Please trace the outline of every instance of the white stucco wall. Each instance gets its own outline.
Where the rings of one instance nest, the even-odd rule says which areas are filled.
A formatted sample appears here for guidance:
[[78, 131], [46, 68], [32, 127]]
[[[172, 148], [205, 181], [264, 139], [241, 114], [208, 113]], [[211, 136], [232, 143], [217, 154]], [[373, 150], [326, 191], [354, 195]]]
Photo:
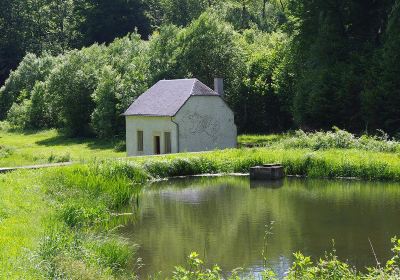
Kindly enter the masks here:
[[[126, 116], [126, 140], [127, 154], [128, 156], [145, 155], [149, 155], [154, 154], [154, 136], [160, 136], [161, 143], [161, 154], [165, 153], [164, 148], [164, 132], [171, 132], [171, 153], [178, 153], [177, 142], [177, 129], [176, 124], [171, 121], [171, 117], [159, 117], [137, 116]], [[144, 148], [143, 152], [137, 152], [137, 130], [143, 131], [143, 140]]]
[[234, 114], [224, 101], [218, 96], [191, 96], [180, 110], [174, 118], [174, 120], [179, 126], [179, 152], [190, 152], [203, 151], [217, 149], [232, 148], [236, 147], [237, 130], [234, 121]]

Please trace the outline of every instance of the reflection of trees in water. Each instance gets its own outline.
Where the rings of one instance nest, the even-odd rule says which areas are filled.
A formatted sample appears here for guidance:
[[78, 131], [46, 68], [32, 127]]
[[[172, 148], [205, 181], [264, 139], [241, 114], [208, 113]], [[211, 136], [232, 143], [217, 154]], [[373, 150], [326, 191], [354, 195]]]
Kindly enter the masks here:
[[[389, 237], [383, 236], [382, 232], [392, 233], [397, 225], [392, 225], [396, 218], [392, 216], [393, 207], [399, 207], [400, 188], [396, 185], [359, 182], [289, 179], [284, 181], [284, 187], [278, 188], [259, 187], [250, 189], [248, 178], [221, 177], [223, 178], [203, 178], [164, 182], [148, 187], [143, 194], [140, 201], [140, 216], [138, 222], [129, 226], [127, 230], [133, 232], [133, 239], [142, 246], [140, 253], [149, 269], [157, 268], [170, 272], [174, 265], [183, 263], [188, 252], [197, 251], [211, 263], [218, 263], [222, 268], [231, 269], [238, 266], [255, 267], [261, 265], [264, 225], [272, 220], [276, 221], [268, 250], [268, 256], [275, 266], [287, 266], [290, 261], [291, 253], [302, 249], [306, 254], [321, 255], [321, 250], [330, 250], [332, 237], [337, 240], [336, 245], [339, 255], [347, 256], [359, 252], [369, 256], [369, 245], [359, 249], [360, 238], [365, 237], [367, 228], [369, 236], [375, 236], [374, 247], [383, 254], [389, 244]], [[381, 219], [382, 212], [386, 213], [388, 219]]]

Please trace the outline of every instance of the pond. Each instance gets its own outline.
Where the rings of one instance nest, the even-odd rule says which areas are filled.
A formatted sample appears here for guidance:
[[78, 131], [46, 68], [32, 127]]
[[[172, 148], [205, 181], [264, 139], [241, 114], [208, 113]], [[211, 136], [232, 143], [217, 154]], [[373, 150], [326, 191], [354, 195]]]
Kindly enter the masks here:
[[138, 272], [142, 277], [162, 271], [164, 276], [169, 276], [175, 265], [184, 264], [187, 256], [194, 251], [198, 252], [208, 265], [217, 264], [226, 272], [238, 267], [244, 268], [245, 272], [255, 274], [263, 269], [262, 253], [265, 225], [273, 221], [273, 234], [268, 237], [267, 257], [269, 266], [282, 277], [293, 261], [293, 252], [299, 251], [314, 258], [322, 257], [326, 251], [331, 252], [334, 245], [337, 255], [359, 269], [376, 264], [369, 240], [372, 244], [378, 259], [381, 263], [390, 258], [391, 237], [400, 235], [400, 184], [339, 180], [317, 180], [290, 178], [277, 182], [261, 182], [254, 184], [246, 177], [214, 177], [209, 178], [182, 179], [156, 183], [145, 188], [138, 202], [139, 207], [136, 218], [123, 227], [123, 233], [140, 245], [138, 256], [142, 258], [144, 265]]

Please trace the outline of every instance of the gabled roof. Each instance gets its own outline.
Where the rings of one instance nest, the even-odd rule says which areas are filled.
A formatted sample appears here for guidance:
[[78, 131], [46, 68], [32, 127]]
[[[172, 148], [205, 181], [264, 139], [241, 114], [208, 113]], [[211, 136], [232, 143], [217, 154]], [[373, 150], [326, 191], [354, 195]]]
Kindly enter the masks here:
[[218, 96], [220, 95], [198, 80], [196, 79], [177, 79], [175, 80], [161, 80], [137, 98], [126, 111], [123, 115], [127, 116], [132, 115], [155, 116], [175, 116], [178, 111], [191, 96]]

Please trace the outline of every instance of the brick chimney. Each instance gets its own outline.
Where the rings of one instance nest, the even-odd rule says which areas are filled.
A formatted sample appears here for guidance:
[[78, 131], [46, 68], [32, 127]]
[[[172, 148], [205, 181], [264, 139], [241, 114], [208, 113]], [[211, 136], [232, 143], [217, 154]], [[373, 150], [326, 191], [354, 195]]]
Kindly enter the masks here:
[[223, 78], [214, 78], [214, 91], [218, 93], [223, 99], [224, 97], [224, 91], [223, 82]]

